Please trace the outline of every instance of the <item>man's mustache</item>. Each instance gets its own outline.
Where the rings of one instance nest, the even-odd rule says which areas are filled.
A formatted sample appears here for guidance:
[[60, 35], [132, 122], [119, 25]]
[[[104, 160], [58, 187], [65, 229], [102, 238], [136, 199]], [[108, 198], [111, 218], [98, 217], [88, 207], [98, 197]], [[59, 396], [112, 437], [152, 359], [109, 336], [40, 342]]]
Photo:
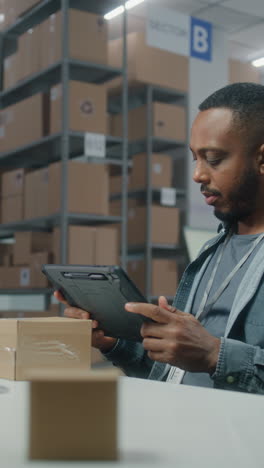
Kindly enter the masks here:
[[220, 196], [221, 194], [221, 193], [215, 190], [210, 189], [208, 186], [202, 184], [200, 190], [201, 192], [205, 192], [210, 194], [214, 196]]

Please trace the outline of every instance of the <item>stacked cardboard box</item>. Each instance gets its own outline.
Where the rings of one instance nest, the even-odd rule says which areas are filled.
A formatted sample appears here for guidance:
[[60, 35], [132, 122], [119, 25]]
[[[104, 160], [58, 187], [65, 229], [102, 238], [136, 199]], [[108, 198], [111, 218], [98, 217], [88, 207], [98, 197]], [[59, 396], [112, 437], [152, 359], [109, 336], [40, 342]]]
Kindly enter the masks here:
[[[152, 136], [154, 137], [168, 139], [174, 139], [182, 141], [185, 141], [187, 136], [186, 123], [186, 111], [184, 107], [156, 102], [152, 105]], [[128, 138], [132, 141], [146, 138], [148, 121], [147, 114], [147, 106], [141, 106], [129, 111], [128, 116]], [[112, 115], [111, 124], [111, 134], [116, 137], [121, 137], [122, 133], [122, 114]]]
[[[116, 227], [104, 227], [70, 226], [68, 229], [68, 257], [67, 262], [70, 264], [79, 264], [83, 265], [96, 264], [119, 264], [118, 232]], [[53, 236], [53, 241], [54, 263], [60, 263], [60, 228], [55, 228]]]
[[[174, 296], [178, 285], [178, 269], [176, 261], [171, 259], [156, 259], [154, 258], [151, 265], [152, 271], [151, 281], [152, 285], [151, 294], [154, 296], [164, 295], [167, 296]], [[128, 261], [127, 270], [128, 274], [138, 287], [144, 295], [145, 292], [146, 284], [145, 280], [146, 270], [146, 265], [145, 260], [142, 259], [138, 260]]]
[[42, 138], [48, 131], [48, 95], [40, 93], [23, 100], [0, 111], [0, 153], [13, 150], [18, 147], [26, 145]]
[[[108, 167], [104, 165], [98, 164], [78, 162], [73, 160], [68, 162], [68, 176], [67, 207], [69, 212], [94, 214], [99, 215], [109, 215], [109, 180]], [[62, 164], [59, 162], [50, 165], [49, 167], [35, 171], [26, 175], [25, 186], [25, 219], [51, 215], [59, 213], [61, 205], [61, 174]]]
[[[189, 58], [156, 48], [147, 45], [146, 36], [146, 32], [135, 32], [127, 35], [128, 71], [129, 85], [147, 84], [151, 84], [163, 87], [176, 89], [184, 92], [188, 90]], [[116, 39], [108, 42], [108, 50], [109, 64], [114, 67], [120, 67], [122, 64], [123, 39]], [[119, 92], [121, 85], [121, 79], [115, 79], [107, 85], [112, 92]]]
[[1, 221], [3, 224], [8, 223], [20, 221], [24, 219], [24, 197], [25, 175], [25, 169], [17, 169], [2, 174], [1, 204]]
[[[52, 15], [42, 23], [27, 31], [19, 37], [17, 51], [12, 55], [4, 60], [4, 90], [20, 81], [30, 76], [47, 68], [62, 59], [62, 15], [60, 11]], [[107, 53], [107, 26], [102, 17], [92, 13], [70, 9], [69, 12], [69, 55], [71, 59], [102, 64], [107, 64], [108, 60]], [[23, 14], [32, 7], [36, 5], [39, 1], [25, 1], [5, 0], [3, 10], [6, 16], [5, 27], [9, 26], [15, 21], [17, 17]]]
[[[105, 134], [106, 132], [107, 121], [106, 104], [106, 89], [104, 85], [99, 85], [79, 82], [77, 81], [69, 81], [69, 129], [73, 131], [82, 132], [88, 132]], [[57, 85], [51, 89], [50, 98], [50, 134], [61, 132], [62, 120], [61, 116], [62, 108], [62, 85]]]
[[[175, 245], [179, 244], [180, 226], [180, 216], [179, 209], [174, 207], [168, 207], [156, 205], [152, 205], [151, 210], [151, 242], [154, 244], [158, 244]], [[127, 228], [128, 232], [128, 246], [139, 246], [145, 244], [146, 240], [146, 206], [134, 205], [128, 209], [128, 224]]]

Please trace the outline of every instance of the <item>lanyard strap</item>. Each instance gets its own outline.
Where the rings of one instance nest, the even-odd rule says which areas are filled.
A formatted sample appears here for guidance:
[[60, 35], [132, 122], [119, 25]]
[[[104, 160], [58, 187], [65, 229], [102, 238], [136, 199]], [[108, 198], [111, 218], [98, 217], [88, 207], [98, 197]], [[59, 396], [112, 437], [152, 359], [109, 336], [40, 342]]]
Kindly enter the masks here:
[[207, 303], [210, 292], [212, 288], [216, 273], [224, 252], [224, 250], [231, 236], [229, 235], [226, 239], [222, 246], [221, 252], [220, 252], [215, 265], [211, 276], [205, 291], [201, 302], [198, 310], [195, 317], [201, 321], [219, 298], [223, 292], [227, 287], [237, 272], [244, 264], [247, 260], [256, 247], [264, 237], [264, 233], [255, 239], [250, 248], [229, 274], [224, 281], [217, 290], [209, 302]]
[[[236, 273], [246, 261], [256, 247], [264, 237], [264, 232], [255, 240], [246, 254], [242, 258], [239, 262], [233, 269], [222, 284], [217, 290], [209, 302], [207, 304], [208, 297], [210, 293], [216, 273], [218, 267], [222, 258], [224, 250], [231, 236], [232, 235], [227, 236], [219, 254], [211, 276], [207, 286], [205, 292], [198, 310], [195, 317], [200, 320], [208, 313], [214, 303], [216, 302], [230, 282]], [[173, 383], [180, 384], [184, 376], [185, 371], [177, 367], [171, 366], [167, 379], [167, 382]]]

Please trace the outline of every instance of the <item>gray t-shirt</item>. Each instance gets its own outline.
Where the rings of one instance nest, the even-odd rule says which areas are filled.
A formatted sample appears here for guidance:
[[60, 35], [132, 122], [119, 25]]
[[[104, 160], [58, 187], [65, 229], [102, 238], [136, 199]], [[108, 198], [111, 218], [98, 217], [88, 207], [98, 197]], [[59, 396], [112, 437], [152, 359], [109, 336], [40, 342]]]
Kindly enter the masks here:
[[[236, 292], [247, 269], [250, 263], [256, 254], [263, 240], [255, 247], [255, 248], [244, 264], [236, 273], [222, 294], [212, 307], [209, 312], [201, 321], [209, 333], [217, 337], [224, 336], [226, 325]], [[260, 234], [252, 235], [239, 235], [233, 234], [229, 240], [225, 248], [219, 265], [217, 269], [208, 299], [208, 302], [227, 276], [234, 268], [241, 259], [249, 250], [255, 240]], [[208, 266], [199, 284], [192, 307], [192, 314], [196, 315], [203, 297], [206, 287], [211, 276], [222, 246], [220, 245], [210, 261]], [[186, 385], [191, 385], [209, 387], [213, 387], [213, 382], [209, 375], [205, 373], [196, 373], [186, 372], [183, 378], [182, 383]]]

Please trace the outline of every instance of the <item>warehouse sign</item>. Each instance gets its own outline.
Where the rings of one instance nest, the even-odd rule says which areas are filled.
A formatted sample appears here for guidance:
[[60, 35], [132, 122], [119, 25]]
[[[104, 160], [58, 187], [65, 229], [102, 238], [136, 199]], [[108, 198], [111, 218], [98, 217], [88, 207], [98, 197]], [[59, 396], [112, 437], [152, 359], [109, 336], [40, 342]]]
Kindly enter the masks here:
[[162, 49], [167, 51], [208, 61], [212, 61], [212, 27], [211, 23], [173, 11], [174, 10], [158, 7], [151, 7], [147, 13], [147, 42], [148, 46]]

